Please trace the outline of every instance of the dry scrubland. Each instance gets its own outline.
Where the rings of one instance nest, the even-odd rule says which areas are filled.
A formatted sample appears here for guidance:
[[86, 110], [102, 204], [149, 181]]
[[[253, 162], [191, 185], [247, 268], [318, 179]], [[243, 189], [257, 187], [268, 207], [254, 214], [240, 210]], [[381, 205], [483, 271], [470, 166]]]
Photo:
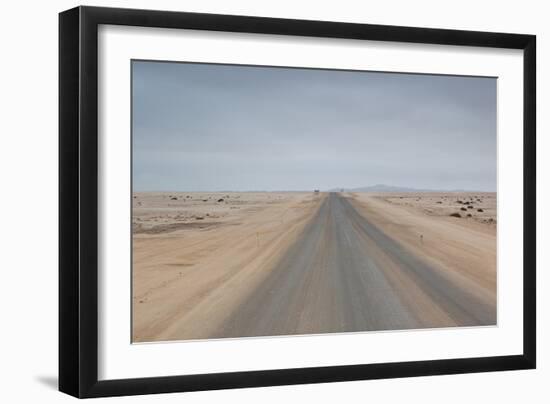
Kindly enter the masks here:
[[[494, 324], [496, 320], [496, 193], [448, 193], [390, 194], [344, 193], [333, 201], [324, 193], [134, 193], [133, 200], [133, 342], [318, 332], [367, 330], [361, 326], [346, 328], [345, 324], [332, 325], [338, 317], [319, 317], [314, 324], [305, 317], [315, 318], [320, 306], [329, 311], [340, 304], [343, 310], [353, 311], [357, 301], [346, 307], [345, 296], [366, 293], [361, 288], [364, 276], [344, 288], [342, 294], [332, 294], [340, 280], [330, 276], [332, 243], [322, 244], [336, 235], [342, 238], [354, 237], [354, 224], [345, 228], [333, 230], [345, 208], [355, 211], [371, 225], [393, 240], [412, 257], [433, 268], [438, 278], [468, 292], [470, 297], [488, 309], [490, 320], [483, 325]], [[351, 252], [357, 255], [356, 265], [364, 265], [362, 255], [372, 251], [374, 272], [389, 271], [385, 277], [395, 279], [400, 306], [409, 307], [409, 315], [420, 320], [401, 327], [399, 323], [378, 328], [420, 328], [428, 326], [467, 325], [437, 306], [433, 293], [426, 291], [421, 279], [406, 281], [406, 272], [394, 270], [395, 262], [383, 249], [371, 248], [372, 241], [366, 236], [365, 245], [359, 244]], [[310, 267], [302, 277], [289, 277], [289, 282], [283, 282], [281, 263], [289, 261], [295, 268]], [[256, 319], [264, 313], [275, 316], [284, 310], [297, 319]], [[278, 323], [276, 327], [256, 332], [250, 326], [265, 321]], [[399, 315], [397, 304], [388, 308], [388, 318]], [[307, 260], [299, 254], [309, 248], [312, 256]], [[264, 296], [284, 296], [279, 300], [264, 300]], [[340, 261], [347, 261], [347, 254], [338, 253]], [[360, 307], [368, 312], [376, 307]], [[285, 292], [276, 290], [284, 284]], [[272, 308], [263, 307], [269, 301]], [[243, 323], [243, 329], [234, 328]]]
[[496, 193], [481, 192], [465, 193], [460, 193], [427, 193], [381, 194], [375, 195], [379, 198], [394, 205], [416, 208], [426, 215], [435, 216], [447, 216], [459, 218], [465, 218], [496, 226]]

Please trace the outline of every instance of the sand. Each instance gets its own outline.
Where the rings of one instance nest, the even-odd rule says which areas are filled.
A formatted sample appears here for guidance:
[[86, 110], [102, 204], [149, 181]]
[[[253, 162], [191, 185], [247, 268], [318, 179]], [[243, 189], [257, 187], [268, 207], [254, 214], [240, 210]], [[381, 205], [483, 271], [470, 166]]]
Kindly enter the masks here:
[[133, 341], [205, 338], [220, 325], [250, 290], [268, 275], [273, 262], [289, 247], [319, 206], [322, 196], [312, 193], [135, 193], [133, 200]]
[[[256, 309], [249, 302], [264, 301], [255, 292], [266, 289], [266, 293], [278, 293], [266, 286], [279, 283], [273, 281], [291, 250], [295, 256], [304, 241], [304, 230], [319, 218], [317, 214], [329, 194], [321, 193], [168, 193], [135, 193], [133, 197], [133, 320], [132, 341], [137, 342], [213, 338], [239, 334], [239, 330], [226, 328], [246, 322], [241, 314]], [[475, 296], [476, 300], [494, 308], [496, 304], [497, 285], [496, 268], [496, 193], [443, 193], [395, 194], [345, 193], [345, 197], [362, 216], [413, 255], [438, 271], [442, 279]], [[385, 267], [387, 273], [401, 274], [388, 278], [388, 282], [400, 291], [402, 302], [415, 308], [426, 319], [425, 326], [456, 324], [449, 315], [411, 281], [401, 267], [397, 269], [395, 259], [376, 249], [372, 249], [372, 261]], [[329, 299], [332, 289], [327, 286], [325, 293], [309, 300]], [[294, 307], [292, 312], [311, 311], [316, 307]], [[284, 283], [286, 288], [293, 288], [292, 284]], [[461, 217], [450, 217], [454, 213], [459, 213]], [[330, 237], [328, 233], [319, 240]]]
[[[416, 255], [440, 269], [443, 274], [465, 283], [467, 288], [474, 290], [488, 302], [496, 302], [497, 276], [496, 266], [497, 246], [496, 193], [478, 193], [455, 193], [381, 194], [357, 193], [349, 195], [354, 199], [363, 215], [390, 236]], [[460, 213], [462, 217], [452, 217], [451, 213]]]

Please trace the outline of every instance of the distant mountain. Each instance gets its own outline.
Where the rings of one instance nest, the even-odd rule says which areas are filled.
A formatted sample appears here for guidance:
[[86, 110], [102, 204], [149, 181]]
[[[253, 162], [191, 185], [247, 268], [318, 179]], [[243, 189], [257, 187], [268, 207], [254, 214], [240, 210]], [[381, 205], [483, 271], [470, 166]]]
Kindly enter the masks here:
[[467, 192], [464, 190], [443, 190], [423, 189], [419, 189], [407, 187], [393, 186], [382, 184], [377, 184], [375, 185], [362, 187], [352, 188], [337, 188], [331, 189], [327, 192], [341, 192], [342, 190], [345, 192], [371, 192], [382, 193], [387, 192], [389, 193], [394, 192], [398, 193], [415, 192]]

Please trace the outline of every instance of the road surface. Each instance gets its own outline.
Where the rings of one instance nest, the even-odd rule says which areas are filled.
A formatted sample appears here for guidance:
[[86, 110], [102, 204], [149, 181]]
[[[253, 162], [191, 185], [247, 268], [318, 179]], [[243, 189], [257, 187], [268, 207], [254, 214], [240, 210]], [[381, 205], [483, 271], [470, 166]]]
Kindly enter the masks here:
[[314, 218], [308, 224], [299, 238], [284, 255], [267, 278], [237, 308], [213, 337], [265, 336], [404, 329], [434, 327], [496, 325], [496, 307], [469, 289], [457, 279], [438, 268], [434, 268], [392, 239], [359, 213], [353, 201], [339, 194], [330, 193], [324, 200]]

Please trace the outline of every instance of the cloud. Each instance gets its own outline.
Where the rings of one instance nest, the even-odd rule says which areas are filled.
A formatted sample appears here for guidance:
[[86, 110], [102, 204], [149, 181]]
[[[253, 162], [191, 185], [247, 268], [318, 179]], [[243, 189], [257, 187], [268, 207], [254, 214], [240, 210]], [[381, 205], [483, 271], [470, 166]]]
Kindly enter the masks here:
[[133, 66], [133, 184], [135, 190], [293, 190], [361, 186], [378, 183], [423, 188], [496, 190], [496, 78], [339, 71], [329, 70], [134, 61]]

